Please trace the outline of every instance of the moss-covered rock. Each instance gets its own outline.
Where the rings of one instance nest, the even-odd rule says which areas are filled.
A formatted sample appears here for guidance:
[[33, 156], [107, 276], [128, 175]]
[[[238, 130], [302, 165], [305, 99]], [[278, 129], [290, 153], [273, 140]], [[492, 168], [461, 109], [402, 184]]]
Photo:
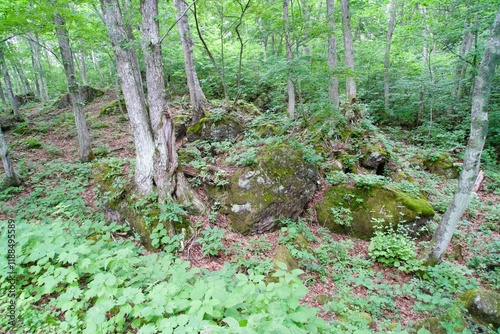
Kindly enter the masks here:
[[[103, 95], [105, 93], [102, 91], [94, 88], [90, 86], [82, 86], [78, 88], [79, 92], [82, 102], [87, 103], [91, 102], [96, 98]], [[71, 107], [71, 100], [69, 94], [63, 94], [52, 106], [62, 109]]]
[[426, 158], [422, 162], [426, 170], [434, 174], [444, 176], [448, 178], [458, 178], [459, 172], [457, 168], [454, 164], [453, 159], [448, 153], [444, 152], [436, 155], [436, 153], [431, 154]]
[[492, 325], [495, 331], [500, 327], [500, 294], [496, 292], [484, 289], [475, 289], [465, 292], [461, 297], [461, 302], [472, 316], [474, 321], [481, 325], [488, 326]]
[[106, 116], [111, 115], [118, 114], [120, 113], [120, 109], [119, 105], [120, 103], [125, 113], [127, 112], [125, 101], [122, 99], [119, 101], [115, 101], [103, 107], [100, 112], [99, 116]]
[[[145, 198], [134, 190], [133, 180], [124, 174], [121, 163], [117, 160], [103, 160], [93, 164], [92, 172], [94, 181], [98, 189], [103, 196], [109, 209], [114, 216], [122, 222], [126, 222], [134, 232], [138, 234], [143, 245], [148, 249], [153, 249], [150, 236], [154, 229], [159, 223], [160, 210], [155, 196]], [[185, 232], [186, 235], [192, 233], [190, 222], [187, 216], [183, 216], [180, 222], [165, 225], [170, 234]]]
[[[418, 229], [426, 220], [434, 215], [434, 210], [428, 201], [424, 198], [416, 198], [391, 187], [385, 186], [374, 186], [369, 189], [350, 186], [343, 184], [329, 189], [325, 194], [323, 199], [316, 207], [319, 222], [335, 233], [347, 234], [362, 239], [370, 239], [374, 234], [374, 224], [395, 227], [401, 223], [413, 229]], [[335, 214], [332, 209], [342, 213], [343, 215]], [[351, 217], [343, 217], [350, 212]], [[341, 212], [339, 208], [345, 208]]]
[[186, 136], [188, 120], [189, 120], [189, 115], [179, 114], [174, 117], [174, 125], [175, 137], [178, 139], [183, 137]]
[[231, 219], [233, 227], [242, 234], [255, 233], [263, 233], [276, 227], [276, 220], [280, 218], [296, 219], [303, 211], [305, 206], [311, 199], [317, 188], [317, 182], [319, 174], [315, 166], [304, 161], [301, 151], [286, 144], [275, 146], [262, 147], [258, 154], [257, 163], [250, 166], [238, 168], [225, 189], [218, 187], [210, 187], [207, 192], [211, 202], [221, 202], [221, 212], [225, 214]]
[[242, 133], [244, 129], [244, 124], [235, 116], [226, 114], [220, 118], [206, 117], [201, 118], [197, 124], [190, 126], [187, 130], [187, 136], [188, 140], [193, 141], [201, 139], [201, 140], [214, 141], [233, 141], [236, 137]]
[[447, 329], [450, 326], [444, 327], [443, 323], [453, 324], [453, 333], [461, 333], [467, 328], [466, 324], [465, 319], [461, 318], [457, 319], [453, 319], [448, 315], [437, 317], [430, 317], [422, 319], [412, 324], [408, 329], [408, 333], [415, 333], [419, 332], [422, 328], [433, 334], [445, 334], [449, 333]]
[[284, 245], [279, 245], [275, 250], [276, 255], [273, 257], [274, 270], [278, 270], [279, 268], [278, 263], [280, 262], [285, 264], [287, 268], [287, 271], [291, 271], [299, 268], [297, 261], [293, 258], [290, 252], [286, 246]]
[[360, 160], [361, 165], [366, 168], [372, 170], [376, 171], [377, 175], [382, 175], [384, 171], [386, 162], [388, 161], [389, 155], [387, 151], [381, 143], [374, 144], [368, 144], [362, 145], [361, 149], [362, 157]]
[[270, 102], [271, 102], [271, 98], [265, 93], [261, 93], [254, 101], [253, 104], [258, 108], [263, 111], [267, 109]]

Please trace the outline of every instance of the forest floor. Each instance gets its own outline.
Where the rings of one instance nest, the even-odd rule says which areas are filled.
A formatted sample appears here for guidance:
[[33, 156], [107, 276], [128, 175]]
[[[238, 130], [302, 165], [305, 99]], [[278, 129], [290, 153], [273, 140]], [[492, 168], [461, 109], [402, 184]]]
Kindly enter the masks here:
[[[439, 313], [425, 309], [424, 293], [431, 295], [437, 291], [425, 290], [425, 282], [415, 274], [405, 272], [374, 262], [368, 262], [364, 269], [369, 271], [358, 271], [354, 265], [350, 266], [352, 280], [336, 280], [335, 275], [312, 271], [304, 273], [302, 277], [309, 291], [302, 303], [321, 309], [320, 316], [327, 320], [338, 320], [342, 305], [326, 307], [322, 296], [343, 296], [342, 303], [363, 311], [374, 309], [368, 306], [372, 303], [379, 309], [371, 328], [375, 330], [383, 330], [398, 322], [404, 327], [420, 319]], [[481, 286], [495, 290], [500, 287], [500, 277], [490, 277], [500, 273], [497, 269], [486, 268], [480, 257], [488, 252], [486, 245], [500, 239], [500, 192], [487, 192], [481, 187], [464, 217], [448, 250], [445, 261], [452, 267], [461, 268], [458, 273], [468, 277], [469, 281], [475, 279]], [[10, 147], [16, 165], [23, 162], [26, 168], [43, 169], [45, 164], [57, 159], [72, 163], [78, 159], [76, 130], [70, 126], [49, 127], [34, 135], [29, 129], [23, 134], [13, 135], [10, 131], [5, 134]], [[208, 217], [192, 217], [203, 229], [214, 225], [226, 231], [223, 240], [227, 252], [222, 252], [217, 256], [204, 256], [201, 244], [193, 240], [180, 256], [193, 266], [206, 268], [211, 271], [221, 269], [226, 262], [236, 263], [241, 255], [236, 252], [236, 248], [251, 249], [252, 245], [267, 243], [258, 254], [259, 259], [273, 259], [275, 249], [279, 245], [280, 231], [253, 236], [244, 236], [234, 231], [225, 217], [218, 213], [217, 220], [210, 222]], [[130, 125], [122, 114], [100, 116], [101, 109], [117, 99], [114, 93], [108, 92], [84, 107], [92, 137], [92, 144], [98, 158], [105, 155], [120, 158], [135, 158], [134, 145]], [[21, 110], [28, 121], [28, 129], [43, 124], [53, 124], [54, 119], [59, 118], [69, 124], [72, 118], [63, 116], [71, 113], [71, 109], [57, 110], [41, 106], [32, 106]], [[368, 249], [370, 242], [332, 233], [331, 238], [340, 245], [347, 245], [348, 257], [362, 263], [370, 260]], [[312, 249], [319, 248], [325, 235], [312, 210], [306, 210], [301, 219], [314, 237], [310, 243]], [[95, 203], [96, 185], [90, 182], [82, 195], [87, 205], [98, 210], [104, 210]], [[453, 186], [456, 182], [443, 179], [435, 185], [437, 193]], [[27, 197], [34, 187], [27, 184], [18, 196]], [[424, 244], [431, 238], [428, 234], [415, 242]], [[439, 305], [439, 301], [431, 301], [436, 308], [446, 309], [448, 305]], [[15, 206], [17, 201], [15, 197], [3, 205]], [[183, 106], [174, 103], [171, 107], [174, 113]], [[318, 197], [327, 188], [326, 182], [322, 181], [322, 188], [318, 193]], [[406, 293], [399, 291], [404, 287], [416, 290]], [[448, 296], [452, 299], [456, 297], [451, 286]], [[41, 142], [42, 146], [37, 148], [33, 141]], [[476, 263], [477, 267], [471, 270], [471, 262]], [[0, 219], [7, 218], [2, 210]], [[314, 208], [315, 197], [309, 207]], [[499, 256], [498, 249], [491, 252]], [[332, 272], [340, 269], [330, 268]], [[198, 191], [204, 190], [202, 185]], [[414, 283], [420, 280], [422, 284]], [[179, 140], [178, 145], [184, 144]]]

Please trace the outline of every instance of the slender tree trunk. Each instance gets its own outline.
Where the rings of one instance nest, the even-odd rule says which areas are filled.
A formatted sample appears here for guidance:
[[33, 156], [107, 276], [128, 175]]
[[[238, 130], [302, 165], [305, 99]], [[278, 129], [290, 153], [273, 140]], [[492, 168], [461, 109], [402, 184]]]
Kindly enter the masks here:
[[13, 69], [15, 70], [18, 76], [19, 80], [19, 82], [25, 94], [29, 94], [31, 91], [31, 87], [24, 71], [21, 63], [16, 61], [11, 64]]
[[85, 61], [85, 55], [83, 51], [81, 51], [80, 54], [80, 64], [81, 62], [80, 72], [82, 80], [82, 84], [83, 86], [87, 86], [87, 75]]
[[238, 18], [238, 22], [235, 27], [235, 31], [237, 35], [240, 46], [238, 62], [237, 83], [237, 94], [234, 100], [235, 107], [241, 95], [241, 81], [242, 63], [243, 51], [244, 47], [244, 43], [240, 33], [239, 29], [242, 24], [245, 13], [248, 9], [252, 0], [248, 0], [245, 5], [239, 0], [237, 0], [241, 10], [241, 14]]
[[50, 98], [48, 89], [47, 82], [43, 68], [41, 62], [41, 55], [39, 46], [40, 46], [39, 38], [37, 34], [29, 34], [29, 39], [33, 54], [35, 71], [37, 74], [37, 79], [39, 88], [40, 96], [40, 100], [43, 102], [47, 102]]
[[136, 151], [135, 183], [139, 192], [145, 195], [153, 191], [154, 160], [155, 146], [148, 114], [146, 107], [146, 101], [142, 86], [142, 81], [137, 54], [134, 48], [128, 46], [133, 42], [133, 37], [130, 28], [125, 26], [120, 8], [117, 0], [100, 0], [105, 23], [107, 27], [108, 33], [116, 60], [117, 73], [119, 78], [134, 136], [134, 140]]
[[345, 57], [344, 61], [345, 65], [351, 72], [346, 79], [346, 95], [347, 103], [352, 103], [357, 96], [357, 92], [354, 74], [354, 54], [352, 34], [350, 21], [349, 0], [341, 0], [342, 23], [342, 27], [344, 44], [344, 51]]
[[[427, 66], [428, 51], [427, 40], [428, 31], [428, 27], [425, 27], [422, 32], [423, 38], [424, 40], [422, 48], [422, 81], [419, 96], [419, 109], [416, 124], [421, 124], [425, 110], [425, 99], [426, 89], [423, 77]], [[426, 7], [422, 7], [420, 11], [424, 18], [423, 21], [425, 21]]]
[[16, 97], [15, 96], [7, 67], [4, 55], [3, 50], [0, 49], [0, 64], [1, 64], [5, 82], [7, 93], [8, 96], [15, 116], [17, 120], [22, 120], [22, 117], [19, 111], [19, 105]]
[[[462, 38], [462, 43], [460, 48], [459, 55], [460, 59], [457, 64], [455, 76], [457, 82], [454, 97], [455, 95], [455, 101], [459, 101], [462, 99], [464, 87], [465, 82], [464, 81], [467, 68], [468, 64], [466, 60], [467, 55], [470, 53], [472, 46], [473, 39], [473, 35], [470, 30], [470, 13], [468, 10], [466, 17], [464, 25], [464, 34]], [[470, 6], [470, 2], [466, 5]]]
[[473, 92], [471, 115], [471, 129], [467, 147], [465, 153], [463, 167], [460, 176], [457, 190], [435, 233], [431, 243], [431, 247], [427, 254], [427, 263], [432, 264], [437, 263], [447, 248], [451, 240], [458, 221], [461, 217], [469, 203], [472, 189], [478, 174], [480, 165], [480, 160], [486, 138], [488, 123], [488, 118], [487, 107], [491, 89], [491, 83], [495, 74], [495, 68], [500, 62], [500, 10], [499, 10], [494, 21], [490, 37], [481, 62], [480, 62]]
[[192, 119], [192, 123], [195, 124], [204, 116], [204, 104], [206, 103], [206, 99], [200, 85], [195, 66], [193, 51], [193, 44], [186, 10], [187, 6], [184, 0], [174, 0], [176, 11], [176, 15], [178, 28], [184, 55], [184, 61], [188, 86], [190, 95], [190, 102], [193, 109]]
[[290, 118], [295, 118], [295, 91], [294, 84], [292, 80], [292, 66], [293, 56], [290, 35], [289, 2], [291, 0], [284, 0], [283, 5], [283, 13], [285, 24], [285, 34], [286, 52], [286, 56], [288, 64], [288, 75], [287, 79], [288, 97], [288, 113]]
[[102, 82], [103, 80], [104, 82], [104, 75], [99, 63], [99, 62], [96, 57], [94, 51], [91, 51], [91, 56], [92, 62], [94, 66], [98, 72]]
[[54, 18], [55, 28], [63, 63], [67, 81], [68, 83], [68, 89], [71, 101], [77, 129], [79, 146], [79, 159], [83, 162], [91, 161], [94, 157], [91, 146], [90, 134], [87, 125], [82, 102], [77, 81], [76, 80], [72, 53], [69, 42], [68, 32], [65, 26], [65, 21], [59, 13], [55, 13]]
[[10, 157], [8, 146], [5, 140], [1, 127], [0, 128], [0, 154], [3, 164], [4, 169], [6, 174], [7, 186], [13, 187], [17, 187], [21, 184], [17, 176], [14, 171]]
[[327, 0], [326, 2], [328, 21], [329, 28], [328, 41], [328, 66], [330, 71], [329, 84], [329, 99], [337, 109], [340, 105], [340, 101], [338, 85], [338, 81], [337, 77], [333, 73], [337, 66], [337, 50], [335, 32], [334, 9], [334, 0]]
[[4, 112], [6, 112], [7, 113], [9, 108], [8, 107], [8, 103], [5, 97], [5, 96], [1, 82], [0, 80], [0, 99], [1, 97]]
[[197, 32], [200, 39], [204, 47], [204, 48], [221, 80], [221, 83], [223, 87], [224, 94], [226, 106], [227, 108], [229, 105], [229, 95], [224, 73], [219, 67], [209, 48], [204, 39], [199, 26], [199, 22], [197, 16], [197, 8], [196, 3], [194, 3], [193, 10], [195, 21]]
[[384, 56], [384, 99], [385, 111], [389, 113], [390, 107], [390, 94], [389, 79], [390, 57], [390, 51], [392, 36], [394, 31], [394, 27], [396, 15], [397, 0], [391, 0], [389, 11], [389, 23], [387, 35], [385, 51]]

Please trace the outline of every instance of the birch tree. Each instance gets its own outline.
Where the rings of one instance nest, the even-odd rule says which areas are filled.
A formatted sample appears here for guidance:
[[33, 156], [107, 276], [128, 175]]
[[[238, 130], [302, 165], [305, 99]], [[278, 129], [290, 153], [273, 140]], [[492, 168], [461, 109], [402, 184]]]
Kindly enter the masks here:
[[17, 176], [14, 171], [10, 157], [8, 146], [4, 138], [2, 130], [0, 125], [0, 154], [5, 172], [6, 176], [7, 186], [11, 186], [16, 187], [21, 184]]
[[342, 24], [343, 37], [344, 45], [344, 61], [345, 65], [350, 71], [346, 79], [346, 98], [348, 103], [351, 103], [354, 98], [356, 98], [357, 94], [356, 84], [354, 74], [355, 65], [354, 60], [354, 53], [353, 42], [350, 19], [349, 0], [341, 0]]
[[337, 66], [337, 50], [335, 32], [334, 9], [334, 0], [326, 0], [327, 13], [329, 30], [328, 37], [328, 66], [330, 71], [329, 82], [329, 97], [334, 106], [338, 108], [340, 104], [339, 92], [338, 87], [338, 81], [337, 77], [333, 73]]
[[69, 41], [69, 35], [65, 25], [65, 20], [57, 11], [53, 17], [55, 28], [63, 63], [64, 71], [66, 76], [68, 88], [77, 130], [79, 146], [79, 159], [83, 162], [91, 161], [94, 157], [91, 147], [90, 133], [88, 129], [82, 103], [81, 97], [79, 93], [79, 87], [76, 78], [72, 52]]
[[457, 224], [469, 203], [473, 186], [478, 174], [480, 165], [480, 160], [486, 137], [488, 125], [488, 116], [487, 109], [491, 88], [491, 83], [494, 76], [496, 67], [500, 62], [500, 9], [496, 15], [488, 42], [482, 60], [479, 65], [474, 87], [473, 92], [471, 114], [471, 127], [469, 139], [465, 152], [462, 170], [458, 182], [458, 186], [453, 198], [438, 227], [434, 234], [429, 251], [426, 254], [428, 264], [434, 264], [438, 262], [450, 243]]
[[204, 116], [204, 104], [206, 103], [206, 99], [201, 87], [197, 74], [194, 60], [193, 47], [193, 43], [187, 15], [187, 6], [185, 0], [174, 0], [176, 11], [177, 24], [183, 50], [186, 75], [190, 97], [190, 102], [193, 110], [192, 113], [192, 123], [195, 124]]

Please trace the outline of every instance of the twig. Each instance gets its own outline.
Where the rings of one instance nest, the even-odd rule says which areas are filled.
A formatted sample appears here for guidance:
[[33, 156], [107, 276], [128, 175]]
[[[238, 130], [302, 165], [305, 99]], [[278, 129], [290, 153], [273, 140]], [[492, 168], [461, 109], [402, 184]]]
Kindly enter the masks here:
[[[163, 35], [160, 39], [158, 44], [161, 44], [166, 37], [170, 32], [175, 25], [184, 17], [189, 9], [195, 4], [197, 0], [194, 0], [179, 17], [168, 29]], [[181, 1], [185, 1], [183, 0], [178, 0]]]

